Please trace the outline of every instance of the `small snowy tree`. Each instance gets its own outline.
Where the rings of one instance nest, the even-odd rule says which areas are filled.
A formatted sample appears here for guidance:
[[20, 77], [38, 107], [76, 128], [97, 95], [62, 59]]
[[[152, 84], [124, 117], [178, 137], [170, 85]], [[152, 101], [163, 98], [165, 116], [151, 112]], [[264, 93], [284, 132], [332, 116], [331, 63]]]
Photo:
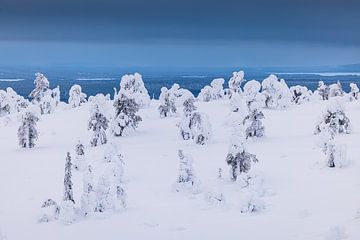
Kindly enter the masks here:
[[18, 135], [19, 145], [23, 148], [32, 148], [35, 146], [35, 142], [38, 138], [38, 132], [36, 128], [36, 124], [39, 119], [33, 112], [29, 111], [27, 111], [22, 117], [22, 123], [18, 130]]
[[208, 117], [206, 114], [202, 113], [195, 112], [190, 116], [189, 127], [191, 131], [191, 135], [197, 145], [198, 144], [202, 145], [204, 144], [210, 140], [212, 133], [211, 129], [211, 125]]
[[54, 99], [52, 94], [53, 94], [52, 90], [49, 89], [44, 92], [42, 97], [39, 101], [38, 104], [40, 108], [41, 112], [41, 114], [49, 114], [53, 112], [56, 106], [56, 100]]
[[295, 86], [290, 87], [290, 91], [292, 94], [292, 101], [296, 104], [302, 104], [310, 101], [311, 95], [310, 91], [304, 86], [297, 85]]
[[60, 92], [60, 86], [58, 86], [52, 90], [51, 96], [53, 99], [55, 103], [55, 107], [56, 105], [57, 107], [60, 102], [60, 97], [61, 99]]
[[262, 137], [264, 134], [264, 127], [261, 121], [264, 117], [264, 115], [260, 109], [263, 105], [263, 96], [259, 92], [261, 87], [260, 83], [254, 80], [251, 80], [246, 83], [244, 87], [244, 93], [249, 112], [247, 116], [245, 117], [244, 121], [244, 125], [247, 125], [246, 131], [246, 138], [251, 137]]
[[175, 99], [172, 97], [171, 96], [169, 91], [166, 87], [162, 87], [161, 90], [160, 99], [159, 97], [160, 103], [160, 107], [159, 105], [158, 109], [160, 113], [160, 117], [163, 118], [174, 115], [176, 114], [176, 110]]
[[29, 95], [33, 102], [39, 103], [43, 97], [45, 92], [49, 89], [49, 82], [47, 78], [46, 78], [44, 74], [38, 72], [38, 73], [35, 74], [36, 78], [34, 81], [35, 87], [35, 88]]
[[65, 166], [64, 187], [64, 192], [63, 201], [61, 205], [60, 211], [59, 220], [65, 224], [70, 224], [74, 222], [75, 220], [75, 207], [74, 209], [75, 202], [73, 197], [73, 193], [72, 172], [72, 165], [70, 153], [68, 152], [67, 154]]
[[319, 81], [317, 90], [316, 91], [317, 95], [319, 95], [320, 96], [322, 100], [328, 100], [329, 98], [330, 90], [329, 86], [326, 85], [323, 81]]
[[233, 72], [233, 75], [230, 79], [228, 83], [230, 91], [234, 93], [240, 93], [241, 91], [241, 84], [245, 81], [244, 76], [244, 71], [235, 72], [237, 71]]
[[354, 101], [359, 99], [359, 89], [357, 85], [358, 84], [352, 83], [350, 83], [350, 90], [349, 97], [350, 101]]
[[344, 92], [341, 84], [339, 80], [336, 84], [331, 84], [329, 87], [329, 96], [332, 97], [339, 97], [343, 96]]
[[7, 93], [3, 90], [0, 89], [0, 117], [6, 115], [10, 114], [11, 106], [9, 100], [7, 96]]
[[69, 91], [69, 97], [68, 102], [73, 108], [77, 107], [86, 102], [86, 97], [88, 96], [84, 93], [82, 93], [82, 89], [80, 85], [75, 84], [75, 85], [72, 86]]
[[212, 100], [213, 100], [213, 94], [212, 87], [208, 86], [204, 86], [206, 87], [202, 88], [198, 96], [198, 99], [201, 101], [208, 102]]
[[123, 76], [122, 77], [120, 83], [120, 89], [119, 93], [123, 93], [127, 95], [131, 98], [135, 100], [136, 104], [140, 107], [148, 107], [150, 104], [150, 97], [142, 79], [142, 77], [139, 73], [135, 73], [133, 74], [127, 74]]
[[104, 213], [108, 213], [112, 212], [115, 208], [114, 195], [114, 193], [112, 189], [111, 181], [108, 174], [104, 174], [100, 176], [96, 189], [96, 194], [97, 204], [95, 210], [97, 212]]
[[217, 78], [213, 80], [212, 81], [210, 84], [212, 88], [212, 91], [213, 99], [222, 99], [224, 96], [224, 92], [223, 85], [225, 81], [223, 78]]
[[69, 152], [68, 151], [66, 158], [65, 168], [64, 181], [64, 192], [63, 201], [72, 201], [74, 204], [75, 202], [73, 196], [73, 192], [72, 173], [72, 167], [71, 156]]
[[265, 107], [274, 109], [279, 108], [283, 109], [289, 106], [291, 101], [291, 96], [289, 88], [284, 80], [282, 78], [279, 82], [278, 77], [272, 74], [265, 78], [262, 82], [262, 94], [264, 95], [265, 99]]
[[50, 199], [48, 199], [41, 205], [42, 213], [42, 214], [39, 219], [39, 222], [49, 222], [53, 220], [57, 220], [59, 216], [60, 212], [60, 207], [54, 200]]
[[91, 165], [88, 165], [88, 166], [83, 176], [83, 193], [81, 197], [81, 206], [82, 214], [85, 216], [92, 214], [95, 210], [96, 206], [96, 198], [94, 185], [93, 174]]
[[143, 119], [139, 116], [135, 114], [139, 111], [139, 106], [134, 99], [122, 93], [121, 92], [119, 96], [118, 97], [114, 102], [115, 112], [115, 117], [112, 123], [112, 131], [115, 136], [126, 136], [130, 134], [138, 127], [139, 123]]
[[332, 98], [334, 99], [331, 99], [321, 119], [317, 125], [316, 124], [315, 134], [319, 134], [324, 128], [329, 130], [332, 134], [346, 133], [346, 134], [350, 133], [350, 121], [348, 117], [346, 116], [344, 107], [342, 102], [341, 99], [337, 98]]
[[244, 131], [242, 123], [238, 123], [233, 126], [231, 140], [230, 138], [230, 143], [229, 152], [226, 158], [226, 162], [231, 168], [231, 178], [234, 182], [241, 173], [246, 173], [250, 170], [251, 166], [251, 162], [258, 162], [256, 155], [248, 153], [246, 149], [246, 140]]
[[123, 157], [119, 152], [115, 145], [113, 144], [109, 144], [105, 150], [104, 155], [104, 160], [107, 165], [107, 172], [113, 180], [112, 182], [114, 183], [114, 188], [116, 192], [116, 199], [120, 202], [122, 207], [125, 208], [126, 206], [126, 194], [123, 185], [124, 167], [123, 169], [124, 162]]
[[93, 134], [91, 140], [91, 146], [95, 147], [96, 146], [107, 143], [106, 130], [107, 130], [109, 125], [109, 121], [105, 115], [104, 111], [103, 109], [105, 104], [105, 100], [103, 95], [96, 95], [92, 100], [91, 110], [90, 108], [91, 114], [90, 119], [88, 123], [88, 130], [92, 130]]
[[75, 147], [75, 154], [74, 165], [74, 169], [79, 170], [81, 171], [85, 169], [86, 165], [85, 153], [84, 149], [85, 149], [84, 145], [79, 141], [77, 145]]
[[182, 150], [178, 150], [178, 156], [180, 161], [179, 174], [176, 184], [176, 191], [187, 190], [193, 190], [197, 188], [197, 181], [195, 175], [195, 173], [193, 167], [193, 161], [192, 156]]
[[183, 103], [183, 108], [184, 116], [186, 116], [186, 117], [191, 115], [197, 108], [194, 103], [195, 101], [194, 97], [193, 96], [189, 96]]

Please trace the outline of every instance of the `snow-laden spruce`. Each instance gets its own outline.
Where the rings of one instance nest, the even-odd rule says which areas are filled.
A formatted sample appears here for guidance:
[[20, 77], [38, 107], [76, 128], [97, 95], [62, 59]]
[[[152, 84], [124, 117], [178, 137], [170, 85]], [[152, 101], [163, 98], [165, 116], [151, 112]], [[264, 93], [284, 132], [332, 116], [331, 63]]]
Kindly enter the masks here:
[[247, 82], [244, 86], [244, 94], [246, 101], [247, 106], [249, 111], [247, 115], [244, 120], [244, 124], [246, 127], [245, 134], [246, 132], [246, 138], [253, 137], [263, 137], [265, 128], [262, 123], [262, 119], [264, 118], [264, 114], [261, 110], [264, 104], [264, 96], [258, 92], [261, 90], [261, 85], [258, 81], [252, 80]]
[[208, 102], [214, 100], [220, 99], [224, 97], [224, 92], [223, 85], [225, 81], [223, 78], [216, 78], [218, 79], [214, 79], [210, 84], [210, 86], [206, 86], [202, 89], [201, 90], [197, 98], [198, 99], [201, 101]]
[[69, 96], [68, 101], [69, 105], [73, 108], [77, 107], [86, 102], [86, 98], [87, 96], [86, 94], [82, 92], [82, 89], [80, 85], [76, 84], [75, 84], [70, 88], [69, 92]]
[[161, 93], [159, 98], [160, 104], [158, 108], [160, 115], [161, 118], [165, 118], [170, 116], [174, 116], [175, 115], [177, 110], [176, 108], [175, 99], [171, 93], [166, 87], [162, 87], [161, 89]]
[[88, 165], [83, 175], [83, 192], [81, 196], [81, 212], [83, 216], [88, 216], [95, 212], [96, 204], [96, 199], [94, 181], [94, 177], [92, 167], [91, 165]]
[[75, 170], [77, 170], [81, 171], [85, 170], [86, 166], [85, 152], [85, 148], [83, 144], [80, 141], [76, 144], [75, 149], [75, 157], [73, 165]]
[[101, 213], [112, 213], [115, 209], [115, 194], [113, 190], [111, 180], [109, 174], [105, 173], [99, 177], [98, 182], [96, 188], [96, 196], [97, 202], [96, 206], [95, 211]]
[[291, 102], [291, 95], [290, 90], [286, 83], [283, 79], [279, 80], [278, 80], [277, 76], [276, 76], [272, 74], [265, 78], [262, 82], [262, 93], [265, 97], [265, 107], [270, 108], [276, 109], [277, 108], [283, 109], [289, 106]]
[[326, 85], [323, 81], [319, 81], [317, 90], [313, 93], [316, 95], [318, 95], [321, 100], [328, 100], [329, 98], [330, 93], [330, 89], [329, 86]]
[[36, 77], [34, 81], [35, 87], [34, 91], [33, 89], [29, 96], [32, 100], [33, 104], [35, 102], [39, 103], [44, 96], [45, 92], [49, 89], [49, 82], [47, 78], [44, 74], [38, 72], [38, 73], [35, 74]]
[[296, 86], [292, 86], [290, 87], [290, 91], [292, 95], [292, 101], [296, 104], [302, 104], [311, 100], [311, 95], [312, 95], [311, 91], [306, 88], [308, 87], [297, 85]]
[[350, 88], [349, 99], [350, 101], [354, 101], [359, 99], [359, 89], [357, 85], [358, 84], [352, 83], [350, 83]]
[[116, 145], [112, 144], [108, 144], [106, 147], [104, 154], [104, 159], [107, 169], [108, 172], [111, 176], [113, 178], [113, 182], [116, 193], [116, 199], [120, 202], [121, 206], [125, 208], [126, 206], [126, 195], [125, 191], [123, 187], [124, 163], [124, 158], [117, 148]]
[[64, 224], [70, 224], [74, 223], [76, 219], [75, 210], [75, 203], [73, 195], [72, 171], [72, 169], [71, 155], [68, 151], [66, 158], [65, 168], [64, 181], [64, 192], [62, 204], [61, 203], [60, 209], [59, 220]]
[[23, 148], [32, 148], [35, 146], [35, 142], [38, 138], [38, 132], [36, 126], [39, 119], [36, 114], [36, 113], [30, 110], [29, 110], [24, 113], [22, 117], [22, 121], [17, 133], [18, 137], [19, 145]]
[[175, 185], [175, 188], [177, 192], [184, 191], [189, 191], [195, 193], [198, 191], [198, 184], [193, 166], [193, 160], [192, 156], [188, 153], [181, 149], [179, 151], [178, 149], [179, 165], [179, 175]]
[[[137, 104], [140, 108], [144, 107], [148, 107], [150, 104], [150, 97], [144, 83], [142, 79], [142, 75], [138, 73], [133, 73], [135, 74], [127, 74], [121, 77], [119, 94], [121, 93], [125, 94], [130, 98], [134, 99]], [[116, 100], [116, 95], [115, 98]]]
[[344, 94], [344, 92], [341, 84], [340, 81], [337, 81], [337, 83], [331, 84], [329, 87], [329, 96], [332, 97], [342, 97]]
[[112, 122], [112, 133], [116, 136], [125, 136], [129, 135], [134, 132], [134, 130], [138, 127], [139, 123], [142, 119], [137, 113], [139, 110], [139, 105], [133, 97], [133, 96], [121, 92], [114, 101], [115, 112], [115, 116]]
[[46, 76], [44, 74], [40, 73], [36, 73], [35, 75], [36, 77], [34, 81], [35, 87], [35, 89], [31, 92], [29, 96], [32, 100], [32, 103], [37, 105], [40, 107], [41, 113], [42, 114], [48, 114], [52, 113], [60, 101], [60, 91], [59, 87], [58, 87], [53, 90], [50, 89], [50, 85], [48, 80]]
[[193, 139], [196, 144], [202, 145], [206, 143], [210, 140], [212, 132], [211, 129], [211, 125], [207, 115], [203, 113], [195, 112], [197, 108], [194, 104], [195, 98], [191, 95], [184, 101], [183, 105], [183, 109], [184, 115], [180, 122], [176, 125], [179, 127], [181, 137], [185, 140]]
[[88, 130], [94, 131], [90, 142], [93, 147], [104, 144], [108, 143], [107, 142], [106, 130], [107, 130], [109, 125], [109, 121], [106, 116], [104, 110], [107, 100], [105, 96], [101, 94], [97, 94], [95, 97], [91, 98], [90, 117], [88, 124]]
[[49, 222], [54, 220], [58, 220], [60, 212], [60, 207], [54, 200], [50, 199], [47, 199], [41, 206], [42, 213], [40, 216], [38, 221], [42, 223], [44, 223]]
[[232, 127], [232, 131], [230, 141], [229, 152], [226, 158], [226, 162], [230, 167], [230, 175], [232, 180], [235, 182], [240, 174], [246, 173], [250, 170], [251, 166], [251, 162], [259, 162], [255, 155], [247, 152], [246, 145], [246, 140], [245, 131], [242, 122], [238, 122]]
[[337, 97], [331, 99], [323, 114], [323, 115], [320, 120], [317, 124], [315, 130], [315, 134], [319, 134], [324, 128], [329, 130], [332, 135], [344, 133], [348, 134], [349, 132], [350, 134], [350, 121], [348, 117], [346, 116], [343, 101], [341, 98]]
[[229, 88], [232, 93], [240, 93], [241, 91], [241, 85], [244, 81], [245, 83], [244, 75], [244, 71], [235, 72], [237, 71], [233, 72], [232, 76], [228, 82], [228, 84]]

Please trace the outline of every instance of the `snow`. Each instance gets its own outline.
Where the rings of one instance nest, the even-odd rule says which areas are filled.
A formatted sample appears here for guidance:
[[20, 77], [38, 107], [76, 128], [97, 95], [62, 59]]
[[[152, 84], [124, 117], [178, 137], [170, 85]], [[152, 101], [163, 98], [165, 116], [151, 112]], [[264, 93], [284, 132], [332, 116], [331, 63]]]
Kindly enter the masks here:
[[[242, 213], [243, 205], [252, 196], [238, 184], [229, 180], [229, 168], [225, 161], [228, 150], [231, 128], [227, 123], [230, 113], [229, 100], [218, 100], [210, 102], [196, 102], [199, 111], [208, 115], [212, 128], [212, 140], [204, 146], [181, 140], [176, 124], [182, 116], [160, 119], [158, 110], [159, 102], [153, 99], [149, 108], [140, 109], [139, 114], [143, 120], [134, 134], [126, 137], [115, 137], [108, 133], [109, 139], [124, 157], [124, 186], [127, 196], [125, 209], [106, 216], [93, 216], [79, 220], [68, 226], [58, 221], [38, 223], [42, 203], [50, 198], [60, 203], [62, 199], [65, 157], [68, 151], [74, 156], [74, 149], [79, 140], [84, 144], [86, 159], [94, 166], [95, 184], [102, 173], [98, 166], [102, 164], [105, 146], [90, 147], [91, 132], [87, 130], [91, 102], [73, 108], [58, 106], [53, 114], [43, 115], [38, 123], [39, 138], [34, 149], [22, 149], [18, 146], [17, 133], [20, 118], [16, 115], [0, 118], [0, 239], [5, 235], [7, 240], [18, 239], [186, 239], [297, 239], [301, 240], [332, 239], [360, 239], [360, 220], [359, 216], [360, 202], [360, 150], [359, 145], [360, 101], [345, 102], [345, 112], [353, 124], [352, 134], [337, 135], [337, 141], [341, 144], [346, 144], [347, 166], [343, 168], [327, 168], [325, 155], [316, 145], [317, 137], [312, 132], [328, 101], [323, 101], [294, 105], [284, 110], [261, 109], [266, 117], [263, 121], [267, 134], [261, 139], [250, 140], [247, 146], [249, 151], [257, 156], [259, 162], [253, 165], [253, 171], [262, 177], [263, 197], [252, 201], [261, 201], [261, 209], [254, 213]], [[173, 191], [173, 185], [177, 179], [179, 171], [178, 149], [183, 149], [192, 155], [197, 178], [201, 183], [199, 193], [194, 194]], [[75, 206], [79, 208], [83, 191], [83, 172], [73, 171]], [[222, 168], [222, 178], [218, 179], [218, 169]], [[222, 204], [217, 200], [223, 198]]]

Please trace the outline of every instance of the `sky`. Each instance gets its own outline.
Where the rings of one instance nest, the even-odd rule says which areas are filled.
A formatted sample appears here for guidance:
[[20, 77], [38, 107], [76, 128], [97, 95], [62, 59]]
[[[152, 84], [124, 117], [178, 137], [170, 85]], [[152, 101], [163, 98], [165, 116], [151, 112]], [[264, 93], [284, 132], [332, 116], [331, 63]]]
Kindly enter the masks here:
[[274, 66], [315, 66], [360, 63], [360, 1], [354, 0], [253, 0], [249, 1], [233, 0], [107, 0], [64, 0], [60, 1], [40, 0], [0, 0], [0, 65], [73, 66], [120, 66], [173, 67], [215, 67], [242, 66], [251, 67]]

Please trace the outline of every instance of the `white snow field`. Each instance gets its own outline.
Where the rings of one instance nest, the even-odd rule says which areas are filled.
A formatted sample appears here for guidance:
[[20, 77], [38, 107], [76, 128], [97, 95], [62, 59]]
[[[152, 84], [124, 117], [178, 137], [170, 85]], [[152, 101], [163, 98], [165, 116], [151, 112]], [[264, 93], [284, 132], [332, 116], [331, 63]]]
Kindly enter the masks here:
[[[60, 203], [63, 195], [63, 181], [66, 152], [73, 152], [78, 139], [84, 143], [87, 160], [95, 165], [102, 161], [103, 147], [90, 147], [90, 133], [87, 129], [89, 114], [89, 103], [74, 109], [60, 107], [53, 114], [43, 115], [38, 123], [39, 138], [34, 149], [23, 149], [18, 146], [17, 130], [20, 123], [16, 116], [0, 118], [0, 238], [9, 240], [40, 239], [52, 240], [75, 239], [197, 239], [271, 239], [278, 240], [345, 239], [360, 240], [360, 101], [346, 102], [346, 112], [353, 126], [351, 134], [338, 135], [337, 140], [346, 145], [348, 164], [342, 168], [330, 168], [326, 166], [325, 156], [316, 144], [318, 137], [313, 134], [316, 123], [328, 101], [307, 103], [284, 110], [264, 110], [265, 136], [248, 144], [249, 152], [255, 154], [260, 161], [252, 166], [252, 171], [262, 175], [264, 192], [261, 198], [265, 205], [264, 209], [255, 213], [241, 213], [241, 202], [245, 195], [241, 185], [230, 180], [228, 167], [225, 161], [229, 145], [230, 127], [227, 123], [230, 111], [228, 100], [195, 103], [200, 111], [208, 114], [212, 127], [213, 138], [207, 145], [197, 145], [192, 141], [181, 140], [176, 124], [181, 117], [160, 118], [157, 107], [160, 102], [153, 100], [149, 108], [141, 109], [139, 113], [143, 120], [134, 134], [126, 137], [109, 137], [111, 142], [115, 143], [124, 157], [125, 187], [127, 198], [127, 208], [105, 217], [96, 216], [80, 219], [69, 226], [56, 221], [39, 224], [38, 219], [41, 213], [41, 204], [50, 197]], [[179, 173], [179, 160], [177, 154], [179, 148], [184, 149], [193, 156], [196, 175], [201, 184], [199, 193], [176, 192], [173, 187]], [[73, 171], [75, 206], [80, 208], [80, 198], [82, 191], [82, 173]], [[206, 198], [209, 192], [223, 193], [225, 204], [211, 204]], [[217, 179], [219, 167], [223, 169], [223, 180]], [[99, 169], [94, 168], [95, 176]]]

